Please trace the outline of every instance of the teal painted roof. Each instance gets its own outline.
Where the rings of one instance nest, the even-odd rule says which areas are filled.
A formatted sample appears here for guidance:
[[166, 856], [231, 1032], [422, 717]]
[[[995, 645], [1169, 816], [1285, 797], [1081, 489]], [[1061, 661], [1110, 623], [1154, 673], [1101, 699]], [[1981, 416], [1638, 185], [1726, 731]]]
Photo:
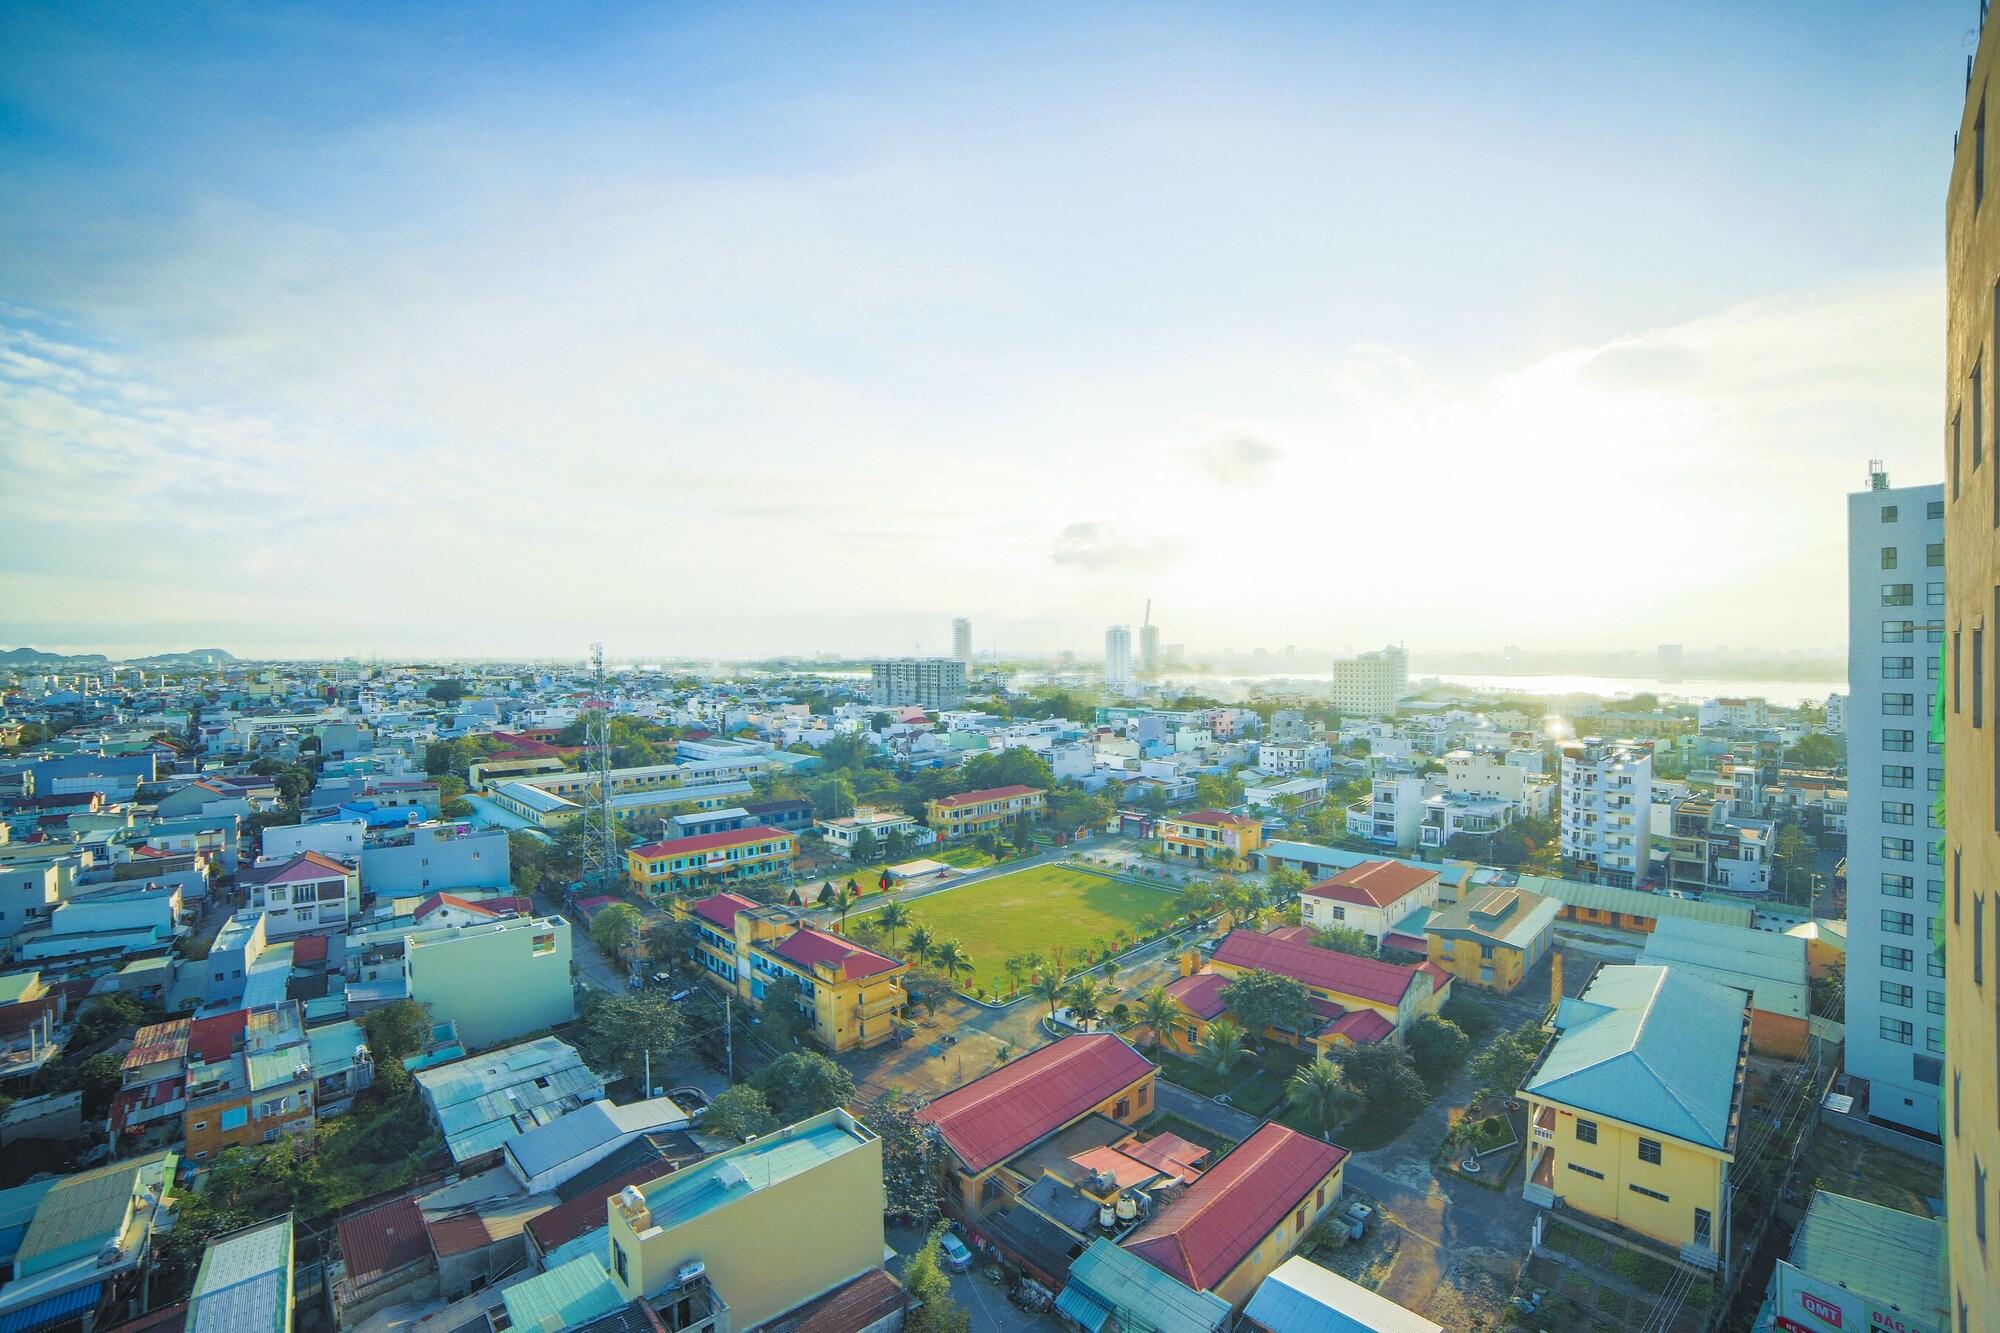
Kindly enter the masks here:
[[1066, 1292], [1077, 1289], [1121, 1320], [1120, 1327], [1149, 1329], [1162, 1333], [1212, 1333], [1227, 1326], [1231, 1315], [1230, 1303], [1210, 1293], [1194, 1291], [1139, 1256], [1099, 1236], [1072, 1262]]
[[306, 1034], [315, 1078], [323, 1078], [346, 1071], [354, 1065], [356, 1048], [366, 1045], [365, 1033], [359, 1023], [349, 1020], [307, 1030]]
[[1812, 1277], [1830, 1282], [1942, 1329], [1948, 1324], [1944, 1222], [1825, 1191], [1816, 1191], [1794, 1238], [1788, 1262]]
[[863, 1146], [864, 1139], [831, 1114], [785, 1128], [667, 1175], [645, 1190], [646, 1203], [655, 1226], [666, 1229], [678, 1226], [752, 1193], [782, 1183]]
[[290, 1214], [211, 1242], [205, 1251], [190, 1298], [185, 1333], [251, 1333], [265, 1329], [281, 1333], [290, 1323], [292, 1299], [293, 1228]]
[[578, 1258], [506, 1289], [502, 1297], [514, 1330], [566, 1329], [613, 1312], [627, 1303], [610, 1278], [601, 1259], [593, 1256]]
[[161, 1153], [116, 1163], [60, 1179], [40, 1202], [23, 1238], [16, 1259], [16, 1279], [24, 1278], [97, 1253], [123, 1234], [136, 1197], [147, 1185], [160, 1184], [176, 1159], [173, 1153]]
[[1753, 925], [1753, 909], [1740, 903], [1711, 898], [1700, 900], [1669, 897], [1665, 894], [1524, 874], [1517, 877], [1519, 887], [1560, 900], [1567, 907], [1657, 919], [1670, 917], [1745, 927]]
[[1724, 1152], [1734, 1150], [1740, 1052], [1748, 1019], [1745, 993], [1669, 967], [1612, 964], [1599, 969], [1578, 999], [1564, 999], [1557, 1012], [1558, 1037], [1523, 1089], [1527, 1092]]

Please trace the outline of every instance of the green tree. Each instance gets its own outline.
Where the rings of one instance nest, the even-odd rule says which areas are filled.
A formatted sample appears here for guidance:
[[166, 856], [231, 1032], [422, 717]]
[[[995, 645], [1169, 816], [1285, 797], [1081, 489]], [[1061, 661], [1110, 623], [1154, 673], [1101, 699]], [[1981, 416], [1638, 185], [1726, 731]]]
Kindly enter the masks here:
[[1072, 1020], [1082, 1027], [1087, 1027], [1090, 1022], [1103, 1016], [1104, 991], [1097, 982], [1088, 977], [1078, 977], [1070, 984], [1065, 995], [1065, 1000]]
[[158, 1007], [125, 994], [114, 992], [90, 1000], [73, 1029], [65, 1047], [66, 1051], [81, 1051], [122, 1033], [134, 1031], [140, 1027], [161, 1021], [165, 1014]]
[[1137, 1020], [1149, 1028], [1148, 1048], [1156, 1053], [1162, 1044], [1179, 1028], [1183, 1021], [1181, 1005], [1169, 994], [1164, 986], [1155, 986], [1143, 997]]
[[767, 985], [759, 1019], [759, 1027], [771, 1043], [782, 1048], [790, 1045], [800, 1033], [812, 1029], [812, 1019], [807, 1012], [803, 989], [797, 980], [788, 976]]
[[832, 819], [852, 816], [856, 806], [854, 784], [843, 772], [806, 782], [806, 798], [811, 802], [815, 819]]
[[579, 1049], [594, 1069], [613, 1071], [638, 1081], [643, 1078], [648, 1056], [658, 1068], [684, 1038], [684, 1024], [679, 1010], [658, 993], [642, 991], [602, 997], [591, 1006], [583, 1021]]
[[853, 1100], [856, 1087], [850, 1074], [823, 1054], [809, 1051], [792, 1051], [783, 1055], [752, 1078], [752, 1084], [767, 1097], [775, 1113], [786, 1123], [793, 1123]]
[[1244, 1051], [1244, 1029], [1224, 1016], [1210, 1023], [1198, 1046], [1198, 1053], [1203, 1063], [1216, 1074], [1224, 1074]]
[[675, 916], [655, 923], [647, 929], [644, 938], [644, 947], [648, 960], [660, 968], [686, 967], [694, 951], [698, 935], [695, 925], [687, 918]]
[[1360, 1100], [1360, 1095], [1348, 1081], [1338, 1065], [1322, 1057], [1296, 1069], [1287, 1084], [1286, 1095], [1287, 1101], [1318, 1122], [1320, 1137], [1326, 1138], [1331, 1123], [1345, 1116]]
[[1009, 979], [1009, 995], [1018, 994], [1021, 981], [1026, 969], [1024, 959], [1019, 955], [1011, 955], [1003, 960], [1002, 967]]
[[1295, 979], [1263, 970], [1254, 970], [1238, 976], [1223, 986], [1220, 993], [1223, 1003], [1253, 1041], [1261, 1040], [1267, 1029], [1278, 1028], [1301, 1034], [1315, 1030], [1320, 1022], [1308, 988]]
[[1787, 761], [1800, 767], [1819, 769], [1830, 769], [1838, 767], [1844, 761], [1844, 748], [1840, 742], [1823, 732], [1813, 731], [1803, 738], [1786, 753]]
[[1518, 1090], [1548, 1040], [1548, 1033], [1537, 1023], [1531, 1022], [1492, 1037], [1473, 1060], [1473, 1071], [1486, 1088], [1508, 1095]]
[[891, 951], [894, 951], [897, 933], [909, 925], [910, 916], [907, 908], [899, 902], [891, 901], [881, 908], [875, 916], [876, 923], [887, 937]]
[[1464, 1061], [1470, 1043], [1468, 1037], [1456, 1024], [1435, 1014], [1421, 1016], [1411, 1027], [1406, 1043], [1418, 1071], [1429, 1084], [1437, 1085]]
[[1312, 931], [1311, 942], [1317, 947], [1364, 957], [1374, 957], [1378, 955], [1378, 948], [1368, 936], [1357, 928], [1342, 924], [1315, 926]]
[[956, 984], [959, 975], [970, 975], [974, 970], [974, 965], [958, 939], [945, 940], [937, 946], [933, 958], [935, 966], [949, 984]]
[[880, 849], [878, 839], [872, 830], [864, 828], [857, 831], [849, 851], [850, 860], [856, 865], [872, 865], [880, 859]]
[[701, 1117], [702, 1129], [709, 1133], [728, 1136], [742, 1141], [769, 1133], [777, 1127], [777, 1122], [763, 1093], [748, 1083], [735, 1085], [718, 1094]]
[[1339, 1062], [1344, 1079], [1363, 1097], [1375, 1116], [1392, 1121], [1413, 1116], [1427, 1104], [1430, 1094], [1409, 1053], [1403, 1048], [1385, 1044], [1344, 1047]]
[[1205, 809], [1225, 810], [1241, 804], [1245, 798], [1245, 791], [1243, 782], [1234, 776], [1202, 773], [1195, 776], [1195, 800], [1198, 807]]
[[549, 846], [543, 839], [523, 831], [515, 830], [508, 834], [508, 845], [511, 883], [519, 894], [532, 895], [543, 886], [549, 862]]
[[911, 929], [905, 951], [906, 958], [914, 965], [920, 968], [927, 966], [936, 955], [937, 942], [929, 927], [919, 924]]
[[82, 1095], [82, 1113], [86, 1120], [100, 1119], [107, 1113], [112, 1099], [120, 1089], [122, 1081], [122, 1061], [119, 1055], [106, 1051], [91, 1056], [77, 1065], [77, 1087]]
[[847, 885], [843, 886], [836, 891], [831, 907], [837, 912], [840, 930], [844, 933], [849, 912], [856, 902], [859, 896], [854, 883], [850, 881]]
[[1030, 991], [1039, 999], [1047, 1003], [1051, 1020], [1053, 1020], [1059, 1004], [1065, 996], [1066, 987], [1063, 978], [1055, 972], [1047, 972], [1036, 975]]
[[590, 935], [593, 943], [603, 955], [614, 960], [621, 958], [634, 942], [641, 916], [637, 908], [627, 903], [620, 902], [605, 906], [597, 914], [590, 925]]
[[372, 1010], [363, 1016], [362, 1023], [369, 1049], [378, 1064], [397, 1063], [421, 1051], [429, 1034], [431, 1019], [427, 1006], [409, 999], [401, 999]]
[[951, 1295], [949, 1280], [939, 1262], [939, 1247], [946, 1225], [940, 1223], [931, 1231], [923, 1246], [905, 1263], [901, 1277], [911, 1302], [903, 1323], [904, 1333], [969, 1333], [970, 1317]]

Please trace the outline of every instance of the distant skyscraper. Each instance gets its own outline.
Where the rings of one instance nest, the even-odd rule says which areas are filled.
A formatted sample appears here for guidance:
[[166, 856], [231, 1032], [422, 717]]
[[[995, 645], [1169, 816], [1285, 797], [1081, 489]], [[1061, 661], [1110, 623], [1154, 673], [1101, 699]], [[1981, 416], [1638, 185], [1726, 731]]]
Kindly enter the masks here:
[[1149, 677], [1157, 673], [1161, 665], [1159, 628], [1148, 623], [1142, 627], [1140, 634], [1140, 664], [1142, 672]]
[[968, 618], [958, 617], [952, 621], [953, 643], [953, 656], [966, 665], [968, 673], [973, 667], [973, 646], [971, 622]]
[[1113, 625], [1106, 630], [1104, 668], [1106, 688], [1116, 691], [1130, 690], [1133, 680], [1132, 637], [1130, 629], [1127, 625]]
[[1946, 763], [1927, 742], [1942, 630], [1936, 624], [1944, 591], [1945, 505], [1942, 485], [1890, 488], [1885, 472], [1871, 469], [1869, 489], [1848, 496], [1849, 616], [1848, 787], [1848, 961], [1845, 990], [1846, 1068], [1869, 1082], [1868, 1116], [1927, 1134], [1939, 1134], [1947, 985], [1944, 962], [1930, 948], [1930, 927], [1946, 887], [1933, 804]]
[[1380, 717], [1394, 713], [1400, 700], [1408, 693], [1407, 652], [1402, 648], [1394, 645], [1351, 658], [1336, 659], [1333, 665], [1332, 701], [1337, 712], [1347, 716]]
[[1656, 647], [1656, 672], [1662, 681], [1676, 682], [1682, 679], [1684, 657], [1682, 644], [1661, 644]]
[[956, 708], [963, 703], [966, 691], [966, 670], [964, 664], [955, 658], [908, 658], [878, 660], [872, 664], [872, 702], [879, 705], [913, 705], [926, 708]]

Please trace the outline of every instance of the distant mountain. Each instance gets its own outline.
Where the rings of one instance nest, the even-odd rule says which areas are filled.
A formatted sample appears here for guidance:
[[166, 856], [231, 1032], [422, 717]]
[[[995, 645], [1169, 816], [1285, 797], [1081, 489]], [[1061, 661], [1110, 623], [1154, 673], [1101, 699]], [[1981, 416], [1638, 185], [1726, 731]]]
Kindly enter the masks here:
[[[65, 654], [35, 649], [31, 647], [20, 647], [9, 650], [0, 650], [0, 666], [39, 666], [55, 668], [89, 668], [109, 665], [114, 660], [100, 653]], [[133, 665], [169, 667], [176, 666], [199, 666], [234, 662], [238, 659], [230, 652], [220, 649], [198, 649], [183, 652], [167, 653], [119, 660]]]

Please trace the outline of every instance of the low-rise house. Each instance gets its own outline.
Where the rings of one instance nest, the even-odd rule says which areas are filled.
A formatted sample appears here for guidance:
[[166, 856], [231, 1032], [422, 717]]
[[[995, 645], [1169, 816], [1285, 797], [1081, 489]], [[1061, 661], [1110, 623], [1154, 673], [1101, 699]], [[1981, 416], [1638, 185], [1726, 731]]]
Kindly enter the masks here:
[[[1766, 1312], [1761, 1312], [1758, 1328], [1801, 1330], [1803, 1333], [1846, 1333], [1848, 1330], [1900, 1330], [1908, 1333], [1947, 1333], [1953, 1327], [1943, 1218], [1926, 1218], [1877, 1204], [1817, 1190], [1793, 1236], [1789, 1253], [1776, 1261], [1766, 1292]], [[1767, 1312], [1773, 1323], [1764, 1323], [1761, 1314]]]
[[1504, 993], [1512, 992], [1550, 950], [1561, 905], [1555, 900], [1514, 886], [1489, 885], [1470, 890], [1464, 899], [1431, 915], [1424, 925], [1427, 959], [1469, 985]]
[[772, 987], [785, 980], [797, 984], [800, 1004], [811, 1019], [813, 1035], [822, 1047], [837, 1052], [876, 1046], [894, 1037], [907, 997], [900, 980], [910, 970], [906, 963], [860, 946], [835, 933], [796, 923], [786, 909], [761, 906], [739, 894], [723, 893], [692, 901], [676, 901], [675, 910], [693, 921], [696, 929], [695, 959], [710, 982], [761, 1009]]
[[1101, 1116], [1128, 1127], [1151, 1114], [1156, 1067], [1117, 1035], [1073, 1034], [1016, 1059], [927, 1104], [918, 1117], [935, 1128], [947, 1154], [943, 1168], [946, 1206], [954, 1215], [972, 1222], [1014, 1198], [1001, 1171], [1015, 1155], [1088, 1117]]
[[[1639, 963], [1671, 966], [1751, 995], [1751, 1048], [1757, 1052], [1794, 1058], [1804, 1054], [1809, 1040], [1810, 996], [1806, 940], [1798, 936], [1726, 925], [1667, 918], [1647, 938]], [[1883, 1003], [1913, 1007], [1916, 996], [1910, 986], [1884, 982]]]
[[604, 1098], [508, 1140], [501, 1152], [504, 1166], [525, 1192], [533, 1194], [549, 1192], [640, 1136], [684, 1129], [692, 1122], [688, 1112], [665, 1095], [619, 1107]]
[[473, 890], [506, 891], [510, 886], [510, 860], [506, 829], [476, 829], [465, 823], [435, 823], [410, 826], [369, 835], [361, 856], [361, 882], [364, 890], [379, 897]]
[[1046, 805], [1046, 791], [1029, 786], [1015, 785], [972, 791], [934, 799], [926, 804], [926, 821], [936, 837], [947, 840], [960, 840], [999, 830], [1039, 816]]
[[827, 846], [850, 858], [866, 833], [868, 856], [878, 857], [884, 854], [886, 839], [898, 834], [912, 846], [928, 846], [936, 841], [936, 835], [914, 818], [899, 810], [862, 807], [849, 816], [816, 820], [814, 824]]
[[1067, 1279], [1056, 1297], [1055, 1310], [1085, 1329], [1130, 1328], [1169, 1333], [1221, 1333], [1230, 1327], [1233, 1313], [1228, 1302], [1211, 1293], [1194, 1290], [1132, 1252], [1101, 1236], [1093, 1238], [1069, 1266]]
[[1260, 1284], [1297, 1247], [1311, 1228], [1339, 1204], [1346, 1150], [1268, 1121], [1201, 1175], [1188, 1189], [1125, 1239], [1122, 1246], [1195, 1291], [1212, 1293], [1240, 1311]]
[[1346, 811], [1346, 828], [1350, 836], [1381, 846], [1407, 851], [1419, 846], [1424, 821], [1426, 792], [1423, 780], [1411, 773], [1394, 773], [1372, 778], [1370, 795], [1351, 804]]
[[139, 1028], [121, 1062], [121, 1090], [113, 1097], [108, 1116], [113, 1143], [122, 1146], [128, 1139], [140, 1138], [157, 1125], [173, 1130], [176, 1141], [185, 1104], [188, 1038], [192, 1020], [183, 1017]]
[[604, 1081], [586, 1066], [574, 1048], [554, 1037], [546, 1037], [415, 1073], [414, 1078], [430, 1116], [443, 1133], [452, 1159], [461, 1165], [500, 1151], [513, 1137], [598, 1100], [604, 1095]]
[[296, 1004], [288, 1001], [279, 1006], [245, 1014], [241, 1047], [213, 1060], [190, 1045], [182, 1132], [191, 1161], [210, 1162], [227, 1148], [274, 1142], [285, 1134], [308, 1132], [316, 1122], [316, 1097], [309, 1045], [303, 1036]]
[[1273, 1028], [1266, 1035], [1325, 1055], [1344, 1045], [1369, 1045], [1387, 1041], [1400, 1044], [1416, 1019], [1439, 1010], [1449, 997], [1450, 974], [1430, 964], [1404, 965], [1312, 946], [1308, 928], [1297, 927], [1265, 934], [1246, 929], [1232, 930], [1219, 944], [1205, 967], [1192, 952], [1182, 959], [1184, 975], [1166, 988], [1187, 1015], [1184, 1026], [1170, 1037], [1184, 1050], [1200, 1040], [1208, 1025], [1228, 1011], [1224, 990], [1230, 980], [1257, 971], [1269, 972], [1298, 981], [1311, 993], [1317, 1027], [1305, 1033]]
[[778, 879], [789, 874], [796, 856], [796, 836], [776, 829], [759, 826], [637, 845], [627, 851], [628, 880], [636, 890], [650, 897], [674, 896]]
[[171, 1225], [177, 1154], [158, 1152], [70, 1175], [31, 1182], [0, 1192], [0, 1270], [7, 1278], [0, 1286], [0, 1326], [26, 1333], [73, 1329], [85, 1333], [111, 1325], [125, 1317], [143, 1290], [144, 1273], [152, 1266], [155, 1232]]
[[265, 914], [267, 938], [282, 938], [310, 931], [343, 929], [360, 916], [360, 872], [358, 863], [307, 850], [282, 860], [261, 863], [244, 871], [238, 881], [247, 887], [252, 908]]
[[1168, 861], [1220, 867], [1247, 866], [1250, 858], [1262, 845], [1262, 823], [1259, 819], [1213, 810], [1203, 810], [1184, 815], [1163, 817], [1155, 826], [1161, 854]]
[[434, 1022], [455, 1024], [461, 1039], [471, 1048], [490, 1047], [575, 1018], [575, 996], [571, 976], [572, 941], [570, 924], [561, 917], [508, 917], [459, 926], [442, 926], [412, 931], [403, 940], [402, 973], [407, 997], [428, 1007]]
[[[629, 1187], [607, 1205], [610, 1262], [593, 1258], [623, 1302], [642, 1300], [660, 1311], [670, 1328], [756, 1328], [877, 1271], [884, 1256], [882, 1148], [876, 1136], [844, 1110], [834, 1109], [740, 1145], [642, 1186]], [[530, 1314], [515, 1307], [516, 1286], [508, 1293], [509, 1314]]]
[[292, 1215], [287, 1214], [211, 1240], [206, 1247], [189, 1296], [184, 1333], [289, 1333], [293, 1326], [294, 1288], [294, 1243]]
[[[1367, 860], [1345, 869], [1301, 891], [1301, 921], [1308, 926], [1343, 926], [1358, 930], [1376, 945], [1415, 913], [1437, 905], [1441, 878], [1435, 871], [1393, 860]], [[1421, 940], [1420, 926], [1413, 933]]]
[[1775, 826], [1770, 820], [1742, 818], [1734, 814], [1732, 802], [1698, 794], [1681, 800], [1672, 807], [1666, 848], [1664, 880], [1666, 887], [1686, 893], [1719, 892], [1755, 895], [1769, 892]]
[[1292, 1256], [1258, 1286], [1244, 1310], [1239, 1329], [1246, 1333], [1445, 1333], [1442, 1326], [1302, 1256]]
[[1579, 997], [1561, 1001], [1554, 1021], [1557, 1035], [1530, 1071], [1521, 1090], [1530, 1126], [1530, 1164], [1522, 1197], [1545, 1208], [1568, 1208], [1660, 1243], [1696, 1265], [1715, 1268], [1729, 1252], [1730, 1172], [1738, 1144], [1749, 1046], [1749, 996], [1675, 967], [1610, 964], [1596, 970]]

